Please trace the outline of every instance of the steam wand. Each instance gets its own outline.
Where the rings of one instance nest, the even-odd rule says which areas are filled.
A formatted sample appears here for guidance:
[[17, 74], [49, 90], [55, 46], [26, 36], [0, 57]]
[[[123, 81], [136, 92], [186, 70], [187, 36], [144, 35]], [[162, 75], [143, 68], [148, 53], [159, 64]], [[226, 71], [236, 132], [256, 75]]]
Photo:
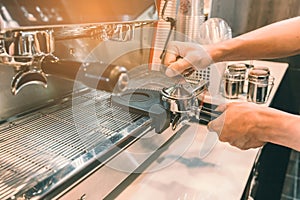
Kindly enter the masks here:
[[176, 27], [176, 20], [174, 18], [170, 17], [168, 17], [164, 18], [165, 12], [167, 6], [168, 0], [165, 0], [164, 6], [163, 7], [161, 16], [163, 17], [161, 18], [167, 22], [170, 22], [170, 29], [166, 40], [164, 45], [163, 50], [160, 56], [162, 67], [164, 62], [166, 51], [166, 49], [173, 31]]

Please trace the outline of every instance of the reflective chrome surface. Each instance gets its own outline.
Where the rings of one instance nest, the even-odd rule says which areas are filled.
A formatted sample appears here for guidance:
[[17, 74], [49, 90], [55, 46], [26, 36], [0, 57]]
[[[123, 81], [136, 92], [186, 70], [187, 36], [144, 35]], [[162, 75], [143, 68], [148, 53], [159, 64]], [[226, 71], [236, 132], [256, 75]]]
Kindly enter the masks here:
[[[107, 153], [111, 156], [118, 151], [122, 150], [119, 145], [128, 135], [141, 133], [148, 124], [148, 118], [126, 112], [110, 105], [110, 93], [91, 91], [60, 103], [46, 109], [42, 109], [30, 115], [9, 123], [5, 123], [0, 126], [0, 133], [1, 137], [0, 146], [0, 158], [1, 162], [0, 169], [1, 174], [0, 185], [0, 199], [13, 199], [18, 197], [28, 199], [35, 197], [42, 198], [46, 193], [64, 183], [66, 179], [71, 177], [84, 168], [88, 166], [90, 162], [97, 159], [103, 163], [107, 162]], [[93, 113], [90, 112], [95, 105], [97, 120], [93, 119]], [[76, 118], [74, 122], [73, 111], [77, 111]], [[125, 145], [132, 142], [132, 140], [128, 140]]]
[[197, 97], [206, 89], [207, 89], [207, 83], [205, 80], [201, 80], [196, 84], [188, 83], [188, 82], [181, 84], [174, 85], [168, 88], [163, 88], [161, 91], [161, 100], [164, 107], [168, 110], [174, 113], [188, 113], [192, 114], [193, 111], [198, 109], [198, 101]]
[[[140, 27], [158, 20], [158, 16], [154, 0], [147, 0], [143, 1], [133, 0], [125, 2], [121, 0], [108, 1], [100, 0], [102, 1], [90, 0], [89, 3], [78, 1], [58, 1], [54, 3], [50, 2], [37, 1], [29, 3], [24, 0], [18, 1], [1, 1], [0, 18], [1, 29], [0, 34], [0, 63], [12, 66], [16, 69], [17, 73], [16, 77], [32, 77], [33, 79], [22, 82], [15, 78], [12, 81], [12, 92], [15, 96], [24, 86], [31, 84], [40, 84], [47, 87], [47, 80], [43, 71], [39, 65], [35, 65], [31, 70], [34, 60], [42, 60], [47, 56], [53, 56], [55, 49], [55, 40], [66, 40], [82, 38], [89, 38], [104, 41], [109, 40], [121, 42], [125, 42], [133, 40], [135, 32], [135, 28]], [[136, 5], [127, 10], [125, 5], [131, 4]], [[36, 75], [38, 77], [26, 75], [27, 73]], [[19, 69], [24, 66], [27, 69]]]
[[11, 86], [11, 90], [12, 94], [16, 95], [22, 88], [30, 84], [37, 84], [42, 85], [45, 89], [47, 86], [47, 80], [46, 75], [41, 69], [37, 68], [33, 68], [31, 69], [19, 70], [13, 78], [12, 81]]
[[254, 103], [261, 104], [265, 103], [268, 99], [274, 85], [274, 77], [270, 76], [270, 72], [266, 70], [255, 69], [251, 69], [248, 75], [248, 83], [247, 100]]
[[[0, 199], [34, 199], [57, 198], [75, 187], [94, 172], [103, 171], [103, 165], [108, 162], [138, 139], [146, 130], [151, 129], [150, 123], [148, 118], [122, 111], [110, 104], [110, 93], [101, 90], [95, 91], [88, 85], [81, 84], [76, 78], [72, 80], [55, 74], [45, 73], [43, 65], [46, 59], [55, 62], [68, 61], [76, 63], [103, 63], [108, 65], [121, 66], [128, 70], [149, 61], [149, 50], [142, 50], [150, 47], [152, 43], [152, 31], [141, 31], [146, 25], [151, 27], [158, 17], [155, 5], [153, 0], [131, 0], [130, 2], [121, 0], [108, 1], [90, 0], [88, 3], [80, 0], [36, 1], [19, 0], [7, 1], [0, 0], [0, 80]], [[120, 90], [126, 89], [128, 82], [128, 77], [126, 73], [122, 73], [115, 81]], [[123, 4], [132, 4], [136, 5], [129, 8]], [[66, 68], [61, 71], [70, 72], [70, 68]], [[72, 71], [76, 77], [77, 71]]]
[[51, 1], [38, 0], [34, 1], [20, 0], [9, 1], [1, 0], [1, 18], [2, 22], [1, 24], [3, 29], [19, 27], [42, 26], [40, 27], [59, 25], [68, 25], [81, 24], [96, 23], [119, 22], [149, 21], [158, 19], [158, 17], [155, 5], [155, 1], [151, 0], [127, 0], [129, 1], [119, 0], [110, 1], [102, 0], [90, 0], [86, 1], [76, 0], [56, 0], [55, 2]]
[[[65, 27], [58, 27], [46, 29], [44, 28], [40, 30], [37, 26], [35, 30], [29, 30], [25, 29], [17, 30], [10, 30], [6, 31], [2, 34], [0, 44], [0, 52], [1, 62], [7, 65], [13, 66], [16, 70], [18, 74], [13, 78], [12, 83], [12, 94], [17, 94], [20, 89], [29, 84], [41, 84], [45, 87], [47, 87], [47, 80], [40, 65], [45, 57], [52, 57], [55, 61], [57, 58], [53, 54], [55, 50], [55, 44], [54, 46], [55, 39], [60, 40], [66, 40], [80, 38], [90, 38], [102, 41], [109, 40], [121, 42], [124, 42], [132, 40], [134, 36], [134, 31], [136, 27], [140, 27], [148, 23], [146, 22], [140, 22], [138, 23], [127, 23], [96, 25], [80, 25]], [[25, 82], [27, 83], [22, 84], [15, 77], [26, 76], [27, 73], [35, 74], [39, 77]], [[34, 70], [29, 69], [34, 67]], [[19, 83], [15, 85], [16, 81]]]
[[47, 79], [45, 74], [41, 68], [40, 64], [46, 56], [53, 56], [54, 48], [54, 44], [53, 31], [44, 30], [42, 31], [16, 31], [12, 31], [6, 32], [2, 35], [1, 39], [2, 39], [0, 47], [0, 56], [2, 63], [14, 67], [16, 71], [16, 75], [12, 78], [11, 89], [12, 92], [15, 96], [19, 91], [21, 89], [27, 85], [32, 84], [40, 84], [47, 88]]
[[19, 30], [13, 30], [11, 31], [6, 31], [2, 36], [2, 41], [1, 52], [0, 56], [1, 56], [4, 64], [19, 65], [31, 64], [33, 57], [42, 56], [46, 56], [52, 54], [54, 51], [54, 45], [53, 30], [36, 30], [38, 31], [30, 30], [26, 31], [26, 30], [21, 31]]
[[161, 94], [162, 103], [164, 107], [172, 112], [179, 113], [186, 112], [190, 111], [192, 106], [197, 106], [196, 103], [194, 96], [186, 90], [185, 89], [182, 85], [174, 85], [176, 86], [170, 88], [166, 88], [162, 89]]

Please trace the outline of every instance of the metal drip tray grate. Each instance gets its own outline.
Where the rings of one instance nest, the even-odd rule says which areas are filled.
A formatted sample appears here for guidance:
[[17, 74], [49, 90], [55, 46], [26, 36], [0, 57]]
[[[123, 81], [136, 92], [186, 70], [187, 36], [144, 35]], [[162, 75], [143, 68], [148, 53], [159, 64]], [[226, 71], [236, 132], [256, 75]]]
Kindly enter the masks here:
[[61, 169], [67, 166], [73, 161], [90, 151], [98, 145], [107, 141], [118, 143], [118, 140], [112, 141], [111, 136], [120, 135], [125, 136], [137, 127], [136, 123], [143, 118], [142, 116], [123, 111], [116, 107], [110, 105], [110, 94], [100, 91], [93, 91], [74, 98], [73, 99], [37, 112], [28, 117], [21, 119], [9, 124], [3, 124], [0, 128], [0, 199], [7, 199], [28, 187], [33, 187], [41, 181], [51, 176]]

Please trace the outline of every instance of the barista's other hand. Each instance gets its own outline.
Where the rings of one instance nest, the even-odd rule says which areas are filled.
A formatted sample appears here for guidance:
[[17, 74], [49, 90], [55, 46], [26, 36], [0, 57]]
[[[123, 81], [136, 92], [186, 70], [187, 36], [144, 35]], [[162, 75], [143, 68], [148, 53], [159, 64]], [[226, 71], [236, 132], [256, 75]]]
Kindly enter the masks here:
[[168, 67], [166, 71], [166, 75], [170, 77], [183, 73], [184, 71], [190, 69], [188, 68], [193, 68], [194, 70], [198, 70], [203, 69], [211, 64], [212, 64], [213, 61], [210, 56], [208, 52], [206, 47], [196, 43], [187, 42], [171, 41], [168, 46], [164, 60], [164, 64]]
[[219, 140], [223, 142], [227, 142], [234, 146], [244, 150], [251, 148], [254, 148], [262, 146], [265, 144], [263, 136], [265, 135], [266, 130], [262, 128], [264, 123], [263, 119], [264, 115], [263, 113], [269, 108], [259, 106], [253, 103], [241, 102], [243, 103], [230, 103], [219, 106], [216, 110], [223, 112], [218, 118], [212, 121], [208, 125], [208, 130], [216, 132], [219, 136]]

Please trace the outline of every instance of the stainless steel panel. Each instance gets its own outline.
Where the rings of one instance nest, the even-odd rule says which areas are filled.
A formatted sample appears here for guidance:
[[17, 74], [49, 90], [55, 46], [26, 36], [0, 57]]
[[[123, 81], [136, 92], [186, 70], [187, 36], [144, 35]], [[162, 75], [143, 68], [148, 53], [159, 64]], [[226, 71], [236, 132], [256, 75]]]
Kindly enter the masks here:
[[69, 81], [59, 78], [51, 76], [48, 77], [49, 81], [47, 88], [44, 88], [39, 85], [31, 85], [26, 87], [16, 96], [12, 95], [10, 89], [11, 79], [14, 75], [14, 69], [8, 66], [0, 65], [0, 78], [1, 82], [0, 87], [0, 123], [10, 118], [12, 118], [35, 109], [40, 108], [50, 103], [56, 99], [61, 98], [68, 95], [72, 93], [73, 87], [73, 82]]
[[[141, 129], [148, 125], [147, 120], [149, 119], [136, 114], [132, 114], [110, 105], [110, 94], [105, 92], [93, 91], [82, 95], [74, 97], [73, 102], [71, 99], [51, 107], [42, 109], [25, 117], [21, 120], [17, 120], [10, 123], [5, 123], [0, 126], [0, 199], [14, 198], [25, 194], [29, 198], [35, 196], [41, 196], [45, 193], [48, 192], [67, 176], [82, 168], [98, 156], [107, 152], [130, 134], [136, 133], [137, 129]], [[94, 113], [97, 119], [93, 119]], [[81, 111], [75, 114], [74, 111]]]
[[[28, 0], [12, 0], [10, 1], [0, 0], [1, 8], [0, 10], [1, 14], [1, 18], [3, 22], [1, 25], [5, 27], [15, 27], [19, 26], [23, 27], [38, 26], [45, 26], [79, 24], [106, 22], [119, 22], [143, 20], [143, 21], [150, 20], [156, 20], [158, 17], [155, 8], [155, 0], [126, 0], [128, 1], [120, 0], [109, 1], [103, 0], [90, 0], [86, 1], [76, 0], [62, 0], [50, 1], [38, 0], [34, 1]], [[147, 11], [151, 6], [154, 10], [150, 16], [151, 12]]]
[[[91, 0], [87, 2], [78, 1], [60, 0], [55, 2], [19, 0], [5, 1], [0, 0], [1, 42], [0, 90], [0, 199], [42, 199], [46, 196], [60, 193], [93, 171], [100, 168], [117, 154], [136, 140], [142, 135], [150, 128], [150, 118], [122, 111], [110, 104], [110, 94], [102, 91], [93, 91], [82, 85], [75, 87], [74, 82], [62, 79], [51, 75], [47, 76], [47, 89], [43, 88], [39, 85], [26, 85], [15, 97], [11, 93], [12, 79], [21, 71], [27, 72], [41, 68], [40, 64], [46, 55], [56, 59], [84, 62], [88, 60], [125, 66], [128, 70], [148, 62], [152, 40], [153, 30], [144, 30], [145, 25], [152, 27], [158, 18], [154, 0], [110, 1], [101, 1]], [[39, 38], [44, 31], [51, 34], [52, 42], [44, 43], [45, 39], [51, 35], [44, 34], [44, 39]], [[47, 47], [40, 51], [39, 45], [53, 46], [49, 52]], [[92, 58], [88, 58], [90, 54], [96, 55]]]

